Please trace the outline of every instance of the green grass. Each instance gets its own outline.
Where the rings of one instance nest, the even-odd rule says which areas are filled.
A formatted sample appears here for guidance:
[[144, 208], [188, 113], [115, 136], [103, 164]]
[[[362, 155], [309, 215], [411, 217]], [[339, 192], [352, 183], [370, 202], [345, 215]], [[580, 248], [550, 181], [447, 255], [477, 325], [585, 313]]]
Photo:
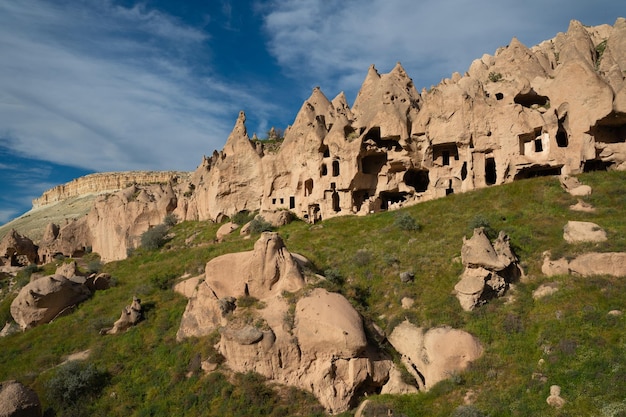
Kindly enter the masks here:
[[[625, 316], [607, 316], [608, 311], [626, 306], [626, 280], [609, 277], [584, 278], [567, 276], [546, 278], [540, 271], [543, 251], [550, 249], [554, 255], [572, 257], [585, 251], [626, 251], [626, 221], [622, 213], [626, 203], [626, 172], [581, 174], [580, 181], [593, 187], [593, 195], [584, 199], [596, 207], [596, 213], [573, 212], [567, 208], [577, 200], [564, 192], [555, 178], [538, 178], [447, 197], [401, 210], [420, 226], [411, 231], [397, 225], [398, 211], [361, 217], [349, 216], [330, 219], [314, 226], [298, 221], [278, 229], [289, 251], [307, 256], [319, 271], [333, 271], [338, 278], [328, 285], [343, 293], [364, 316], [388, 332], [406, 317], [422, 327], [449, 325], [469, 331], [480, 339], [486, 351], [467, 371], [435, 386], [430, 392], [404, 396], [369, 396], [408, 416], [451, 416], [469, 389], [476, 393], [476, 407], [487, 415], [595, 416], [610, 408], [619, 410], [626, 395]], [[218, 225], [205, 222], [181, 222], [172, 228], [173, 237], [158, 251], [137, 250], [129, 259], [104, 265], [103, 270], [113, 276], [117, 285], [94, 295], [72, 314], [26, 332], [0, 339], [0, 380], [17, 379], [35, 388], [49, 408], [45, 395], [45, 384], [66, 355], [90, 348], [90, 363], [110, 376], [102, 392], [85, 403], [83, 413], [95, 416], [191, 415], [195, 416], [322, 415], [320, 407], [310, 395], [287, 387], [270, 386], [264, 389], [258, 376], [233, 374], [224, 370], [206, 376], [197, 371], [196, 358], [214, 356], [215, 336], [176, 343], [175, 335], [187, 301], [169, 289], [179, 276], [201, 274], [207, 261], [222, 254], [253, 249], [255, 238], [245, 239], [236, 232], [217, 245], [214, 240]], [[459, 260], [463, 236], [470, 237], [476, 223], [495, 231], [505, 230], [528, 277], [514, 287], [514, 303], [496, 300], [467, 314], [451, 293], [463, 268]], [[568, 220], [594, 221], [606, 230], [610, 240], [599, 244], [569, 245], [562, 240], [563, 227]], [[143, 301], [146, 319], [126, 333], [100, 337], [98, 329], [112, 325], [135, 294]], [[545, 402], [551, 384], [561, 385], [566, 404], [562, 410], [551, 409]], [[558, 282], [559, 292], [540, 300], [532, 299], [532, 291], [546, 282]], [[405, 296], [415, 298], [414, 308], [403, 310], [399, 302]], [[413, 271], [416, 280], [403, 284], [399, 276], [402, 271]], [[10, 295], [0, 301], [0, 314], [7, 315]]]

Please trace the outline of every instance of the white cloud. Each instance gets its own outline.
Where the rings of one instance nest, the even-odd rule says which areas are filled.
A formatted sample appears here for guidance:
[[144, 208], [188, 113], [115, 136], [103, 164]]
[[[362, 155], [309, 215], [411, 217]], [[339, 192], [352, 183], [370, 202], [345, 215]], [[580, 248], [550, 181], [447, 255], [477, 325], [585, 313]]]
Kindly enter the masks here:
[[354, 95], [364, 78], [370, 64], [375, 64], [380, 72], [388, 72], [399, 60], [419, 87], [428, 87], [455, 72], [465, 72], [473, 60], [479, 58], [485, 53], [493, 54], [498, 47], [506, 45], [515, 36], [528, 46], [553, 37], [560, 31], [566, 31], [570, 19], [577, 19], [588, 25], [604, 23], [613, 24], [622, 6], [611, 0], [581, 0], [574, 2], [567, 0], [530, 0], [522, 2], [515, 0], [345, 0], [339, 3], [322, 0], [275, 0], [265, 11], [265, 30], [269, 40], [269, 48], [280, 64], [294, 76], [317, 80], [330, 96], [343, 89]]
[[[249, 92], [255, 89], [211, 75], [208, 46], [210, 35], [198, 29], [186, 26], [174, 18], [141, 5], [125, 8], [106, 0], [87, 2], [52, 2], [41, 0], [0, 1], [0, 137], [7, 139], [13, 151], [39, 159], [96, 170], [163, 169], [194, 169], [201, 160], [202, 155], [221, 148], [236, 119], [238, 111], [244, 104], [261, 118], [265, 118], [277, 107], [263, 103]], [[200, 75], [194, 66], [203, 59], [204, 71]]]

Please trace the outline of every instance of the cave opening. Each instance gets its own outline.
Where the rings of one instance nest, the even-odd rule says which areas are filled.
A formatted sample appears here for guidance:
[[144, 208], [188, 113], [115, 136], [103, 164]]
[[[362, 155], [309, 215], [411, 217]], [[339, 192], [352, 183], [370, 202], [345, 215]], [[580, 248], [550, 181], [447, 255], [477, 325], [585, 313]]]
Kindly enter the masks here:
[[542, 166], [535, 166], [531, 167], [523, 168], [514, 176], [514, 180], [526, 179], [531, 178], [547, 176], [557, 176], [561, 175], [562, 166], [540, 165]]
[[380, 193], [381, 205], [381, 210], [387, 210], [390, 206], [394, 204], [399, 203], [406, 201], [407, 193], [403, 192], [384, 191]]
[[414, 188], [416, 192], [425, 192], [428, 188], [430, 182], [429, 175], [429, 170], [408, 169], [404, 175], [403, 180], [406, 185]]
[[364, 174], [378, 174], [381, 170], [383, 166], [387, 163], [387, 155], [383, 153], [377, 153], [362, 157], [361, 162], [361, 169]]
[[487, 185], [493, 185], [495, 184], [497, 180], [496, 163], [494, 157], [490, 157], [485, 159], [485, 180]]

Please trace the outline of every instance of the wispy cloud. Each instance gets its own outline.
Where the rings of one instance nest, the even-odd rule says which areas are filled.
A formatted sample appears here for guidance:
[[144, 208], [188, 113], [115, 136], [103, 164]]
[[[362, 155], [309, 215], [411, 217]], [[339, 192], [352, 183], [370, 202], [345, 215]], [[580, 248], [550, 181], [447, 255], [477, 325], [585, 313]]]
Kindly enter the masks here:
[[471, 62], [486, 53], [493, 54], [498, 47], [506, 45], [515, 36], [529, 46], [553, 37], [560, 31], [566, 31], [570, 19], [577, 19], [586, 24], [613, 23], [624, 7], [611, 0], [550, 0], [549, 5], [543, 0], [518, 1], [514, 0], [423, 0], [346, 0], [338, 3], [321, 0], [276, 0], [265, 11], [265, 30], [269, 39], [269, 48], [280, 64], [295, 76], [316, 79], [330, 95], [344, 89], [353, 96], [363, 80], [369, 65], [374, 64], [382, 71], [389, 71], [397, 61], [401, 62], [418, 87], [428, 87], [458, 71], [462, 73], [468, 69]]
[[14, 152], [61, 164], [78, 166], [93, 170], [166, 169], [193, 169], [200, 162], [202, 154], [221, 148], [242, 106], [258, 111], [259, 119], [268, 117], [276, 107], [262, 103], [251, 92], [256, 88], [215, 75], [210, 59], [210, 34], [142, 5], [126, 8], [107, 0], [86, 2], [52, 2], [40, 0], [8, 0], [0, 3], [0, 134]]

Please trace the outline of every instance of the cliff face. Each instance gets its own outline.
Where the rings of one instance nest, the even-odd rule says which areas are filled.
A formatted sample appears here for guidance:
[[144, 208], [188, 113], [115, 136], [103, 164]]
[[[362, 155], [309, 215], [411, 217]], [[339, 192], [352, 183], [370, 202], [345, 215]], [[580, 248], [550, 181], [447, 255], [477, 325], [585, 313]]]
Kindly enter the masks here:
[[100, 199], [86, 220], [92, 226], [93, 246], [107, 260], [122, 259], [144, 230], [162, 220], [164, 214], [173, 213], [181, 220], [219, 220], [243, 210], [265, 212], [288, 210], [310, 222], [341, 215], [364, 214], [401, 207], [452, 194], [497, 185], [535, 176], [571, 174], [600, 169], [626, 170], [626, 18], [619, 18], [613, 26], [586, 27], [574, 20], [566, 32], [529, 49], [515, 38], [505, 47], [474, 61], [464, 75], [456, 73], [430, 90], [417, 93], [412, 80], [399, 63], [390, 73], [381, 75], [371, 66], [352, 109], [342, 93], [331, 101], [317, 87], [302, 106], [279, 147], [265, 148], [262, 141], [255, 143], [248, 136], [242, 111], [222, 151], [205, 158], [190, 176], [174, 173], [137, 176], [130, 174], [95, 174], [49, 191], [35, 204], [48, 204], [72, 193], [103, 191], [108, 183], [115, 190], [131, 183], [166, 182], [172, 187], [166, 191], [143, 186], [125, 193], [142, 193], [141, 208], [129, 210], [129, 198]]
[[33, 200], [33, 208], [38, 208], [74, 197], [78, 197], [93, 194], [99, 194], [121, 190], [135, 184], [143, 185], [159, 183], [166, 183], [174, 177], [187, 178], [190, 173], [171, 171], [130, 171], [126, 172], [96, 173], [87, 175], [73, 180], [65, 184], [60, 185], [44, 192], [42, 196]]

